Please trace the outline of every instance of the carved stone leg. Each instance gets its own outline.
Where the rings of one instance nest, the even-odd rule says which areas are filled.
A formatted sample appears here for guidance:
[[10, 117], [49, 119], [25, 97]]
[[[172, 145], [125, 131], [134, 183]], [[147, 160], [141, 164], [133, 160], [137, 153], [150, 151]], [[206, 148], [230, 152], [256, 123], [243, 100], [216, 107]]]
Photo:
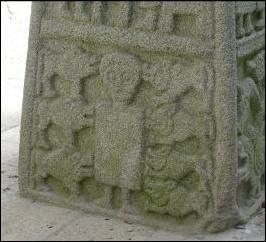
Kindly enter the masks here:
[[75, 145], [75, 135], [72, 129], [70, 128], [72, 127], [69, 127], [65, 129], [66, 141], [66, 145], [69, 145], [71, 147]]
[[128, 27], [130, 11], [131, 7], [131, 2], [124, 1], [124, 3], [122, 0], [120, 3], [119, 1], [119, 6], [121, 10], [120, 10], [119, 14], [120, 14], [117, 23], [116, 21], [116, 26], [120, 28], [124, 28]]
[[164, 2], [162, 6], [161, 14], [161, 18], [159, 26], [160, 31], [165, 33], [169, 33], [173, 31], [174, 23], [174, 9], [175, 3], [173, 2], [169, 2], [169, 3]]
[[47, 150], [50, 149], [50, 145], [47, 139], [46, 133], [46, 129], [40, 129], [39, 132], [38, 146], [42, 148], [47, 149]]
[[69, 18], [71, 16], [70, 13], [68, 6], [69, 2], [67, 1], [62, 1], [58, 2], [58, 8], [60, 16], [64, 17], [65, 18]]
[[113, 187], [111, 186], [106, 185], [104, 195], [104, 197], [99, 199], [100, 200], [95, 201], [95, 204], [101, 207], [108, 209], [112, 209], [113, 195]]
[[53, 73], [49, 72], [50, 73], [45, 73], [42, 81], [42, 87], [43, 97], [50, 98], [50, 97], [54, 97], [56, 96], [56, 92], [53, 86], [52, 81]]
[[86, 4], [86, 2], [84, 1], [77, 1], [75, 4], [75, 11], [74, 18], [77, 20], [86, 20], [87, 18], [85, 10]]
[[71, 94], [72, 98], [78, 99], [82, 99], [81, 90], [82, 92], [81, 81], [77, 78], [76, 78], [73, 80]]
[[92, 11], [91, 22], [94, 24], [102, 24], [102, 17], [103, 3], [100, 1], [94, 1], [92, 5]]
[[68, 181], [72, 183], [69, 188], [71, 194], [70, 195], [70, 199], [73, 200], [77, 200], [80, 194], [79, 183], [75, 181]]
[[38, 177], [39, 181], [43, 180], [48, 177], [48, 172], [47, 159], [45, 158], [43, 158], [40, 163], [40, 167], [38, 175], [35, 177]]
[[239, 14], [237, 17], [237, 29], [236, 27], [237, 34], [237, 38], [241, 38], [244, 37], [245, 33], [244, 25], [243, 14]]
[[249, 13], [245, 15], [244, 28], [245, 26], [246, 35], [248, 35], [253, 34], [251, 33], [255, 30], [254, 29], [251, 18], [251, 13]]
[[[145, 12], [145, 16], [142, 18], [138, 20], [140, 21], [136, 24], [136, 28], [153, 31], [154, 30], [155, 30], [157, 14], [157, 7], [159, 7], [160, 3], [158, 2], [148, 2], [142, 1], [140, 4], [140, 8]], [[168, 21], [172, 21], [170, 18]]]
[[122, 198], [122, 206], [121, 211], [122, 213], [133, 214], [133, 215], [137, 214], [137, 213], [136, 209], [132, 206], [131, 199], [131, 192], [130, 190], [126, 188], [122, 188], [121, 194]]

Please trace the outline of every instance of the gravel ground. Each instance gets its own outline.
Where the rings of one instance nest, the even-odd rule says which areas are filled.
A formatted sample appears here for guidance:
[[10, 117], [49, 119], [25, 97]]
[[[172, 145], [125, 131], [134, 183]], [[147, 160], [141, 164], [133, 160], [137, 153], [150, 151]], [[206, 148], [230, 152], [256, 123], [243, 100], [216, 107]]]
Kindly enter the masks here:
[[1, 37], [2, 35], [1, 62], [2, 69], [1, 78], [1, 196], [1, 241], [9, 241], [13, 240], [26, 241], [45, 241], [49, 240], [60, 241], [89, 241], [97, 240], [112, 241], [132, 240], [155, 241], [236, 241], [265, 241], [265, 209], [262, 210], [242, 228], [238, 229], [232, 229], [225, 232], [212, 235], [203, 234], [191, 236], [158, 230], [144, 226], [124, 223], [116, 219], [111, 219], [101, 216], [90, 215], [64, 208], [60, 208], [28, 199], [21, 198], [18, 194], [17, 173], [19, 138], [19, 127], [23, 85], [27, 47], [28, 30], [30, 13], [30, 8], [31, 2], [1, 2]]

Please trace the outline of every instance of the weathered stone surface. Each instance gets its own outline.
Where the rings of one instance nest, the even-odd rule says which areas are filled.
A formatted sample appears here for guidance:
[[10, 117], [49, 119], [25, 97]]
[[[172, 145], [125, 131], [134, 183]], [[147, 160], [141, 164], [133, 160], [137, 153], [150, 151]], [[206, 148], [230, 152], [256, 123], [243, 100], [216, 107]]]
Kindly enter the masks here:
[[175, 230], [194, 227], [214, 232], [244, 222], [259, 205], [263, 194], [265, 171], [264, 165], [265, 127], [265, 75], [264, 71], [265, 59], [265, 4], [257, 2], [118, 2], [91, 1], [87, 2], [45, 2], [33, 3], [25, 84], [20, 146], [19, 181], [21, 195], [31, 197], [61, 205], [118, 217], [126, 220]]

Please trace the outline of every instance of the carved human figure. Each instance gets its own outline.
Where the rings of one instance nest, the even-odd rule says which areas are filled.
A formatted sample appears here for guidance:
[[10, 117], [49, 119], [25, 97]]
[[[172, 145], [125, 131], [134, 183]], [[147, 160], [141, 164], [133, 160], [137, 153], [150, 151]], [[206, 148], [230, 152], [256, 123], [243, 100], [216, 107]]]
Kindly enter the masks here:
[[[71, 2], [67, 1], [61, 1], [57, 3], [58, 5], [58, 11], [61, 16], [65, 18], [71, 18], [72, 16], [72, 13], [70, 7]], [[78, 2], [74, 2], [75, 7], [74, 11], [74, 15], [73, 17], [76, 19], [85, 19], [86, 17], [85, 10], [85, 6], [86, 2], [84, 1], [76, 1]]]
[[167, 144], [171, 144], [174, 142], [181, 142], [188, 138], [195, 135], [201, 137], [204, 131], [203, 128], [199, 127], [197, 117], [199, 116], [203, 117], [205, 112], [207, 112], [208, 106], [206, 91], [206, 84], [208, 81], [204, 65], [191, 66], [187, 67], [178, 63], [174, 64], [169, 61], [163, 61], [163, 62], [150, 65], [150, 64], [143, 65], [143, 79], [151, 84], [155, 91], [155, 93], [150, 102], [153, 106], [149, 115], [149, 118], [146, 123], [146, 128], [150, 131], [148, 135], [152, 143]]
[[137, 28], [142, 30], [146, 30], [153, 31], [157, 28], [156, 23], [158, 20], [159, 11], [157, 11], [161, 4], [159, 1], [140, 1], [138, 4], [140, 5], [138, 6], [141, 12], [141, 9], [143, 13], [143, 17], [138, 19], [135, 28]]
[[[105, 21], [109, 25], [113, 27], [120, 28], [125, 28], [129, 27], [132, 11], [132, 5], [135, 4], [129, 1], [114, 1], [112, 2], [107, 2], [106, 8], [104, 8], [108, 11], [110, 11], [110, 14]], [[115, 14], [112, 13], [116, 12], [115, 13]]]
[[112, 209], [113, 189], [117, 186], [121, 188], [122, 204], [121, 212], [126, 213], [136, 213], [132, 205], [131, 196], [131, 191], [141, 189], [141, 183], [142, 144], [143, 112], [141, 108], [130, 106], [131, 99], [140, 80], [141, 68], [137, 60], [133, 57], [129, 55], [118, 53], [113, 53], [103, 57], [100, 67], [100, 73], [104, 82], [106, 83], [112, 95], [113, 105], [99, 107], [96, 111], [96, 125], [95, 168], [95, 179], [100, 182], [106, 185], [105, 196], [102, 201], [101, 205]]
[[[103, 1], [88, 1], [90, 2], [84, 1], [72, 1], [74, 2], [66, 1], [61, 1], [57, 3], [58, 5], [58, 9], [59, 15], [63, 17], [64, 18], [74, 18], [74, 20], [90, 20], [92, 23], [97, 24], [101, 24], [102, 20]], [[90, 11], [91, 12], [87, 13], [87, 5], [91, 5], [90, 7]], [[73, 5], [73, 9], [71, 9], [70, 5]]]
[[[197, 167], [200, 163], [206, 163], [206, 158], [203, 152], [205, 128], [199, 125], [199, 115], [201, 118], [208, 108], [205, 101], [208, 78], [205, 66], [201, 64], [184, 66], [179, 63], [173, 63], [170, 61], [162, 61], [161, 63], [151, 64], [145, 64], [143, 68], [143, 79], [149, 82], [155, 90], [155, 96], [152, 100], [155, 107], [153, 111], [149, 114], [149, 118], [146, 122], [147, 133], [147, 138], [145, 143], [148, 148], [145, 153], [145, 178], [149, 180], [155, 178], [150, 184], [145, 184], [144, 190], [148, 197], [146, 206], [146, 210], [163, 214], [169, 214], [176, 217], [182, 217], [195, 212], [199, 217], [203, 215], [207, 208], [208, 198], [207, 186], [205, 180], [206, 176], [198, 172]], [[188, 186], [181, 183], [184, 181], [190, 181]], [[170, 181], [165, 183], [162, 181]]]
[[149, 64], [145, 63], [142, 68], [143, 79], [151, 84], [155, 91], [155, 95], [151, 101], [157, 106], [168, 103], [177, 103], [177, 100], [189, 91], [193, 89], [199, 94], [204, 94], [204, 88], [206, 84], [207, 79], [204, 65], [199, 63], [193, 66], [191, 65], [186, 66], [179, 63], [175, 63], [175, 64], [168, 60], [163, 61], [158, 63]]

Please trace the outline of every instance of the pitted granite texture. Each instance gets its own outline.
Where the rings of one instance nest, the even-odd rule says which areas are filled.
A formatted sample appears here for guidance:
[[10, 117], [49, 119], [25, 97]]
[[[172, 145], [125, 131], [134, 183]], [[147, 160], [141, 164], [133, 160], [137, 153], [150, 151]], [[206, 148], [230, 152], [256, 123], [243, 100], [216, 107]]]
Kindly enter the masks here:
[[265, 24], [265, 2], [181, 2], [155, 1], [147, 2], [109, 1], [71, 2], [33, 2], [32, 9], [22, 117], [19, 168], [19, 186], [21, 195], [55, 204], [120, 218], [126, 221], [140, 223], [172, 230], [189, 229], [217, 232], [246, 221], [259, 207], [264, 195], [265, 173]]

